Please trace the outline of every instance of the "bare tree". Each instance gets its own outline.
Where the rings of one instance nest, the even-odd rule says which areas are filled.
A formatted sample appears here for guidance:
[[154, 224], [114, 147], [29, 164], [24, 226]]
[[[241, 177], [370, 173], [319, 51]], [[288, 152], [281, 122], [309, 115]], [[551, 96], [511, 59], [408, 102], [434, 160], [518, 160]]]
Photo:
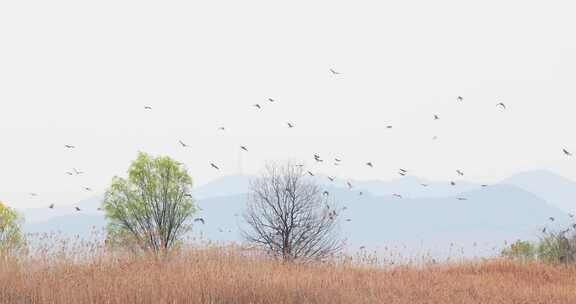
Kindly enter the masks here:
[[319, 187], [305, 178], [303, 168], [289, 163], [284, 165], [270, 164], [266, 166], [265, 172], [262, 176], [251, 183], [251, 192], [248, 199], [248, 205], [244, 218], [248, 225], [249, 230], [243, 232], [246, 240], [254, 244], [262, 246], [273, 255], [286, 261], [292, 261], [297, 260], [304, 261], [325, 259], [337, 253], [342, 249], [343, 243], [337, 232], [338, 215], [334, 204], [330, 202], [329, 195], [325, 195]]

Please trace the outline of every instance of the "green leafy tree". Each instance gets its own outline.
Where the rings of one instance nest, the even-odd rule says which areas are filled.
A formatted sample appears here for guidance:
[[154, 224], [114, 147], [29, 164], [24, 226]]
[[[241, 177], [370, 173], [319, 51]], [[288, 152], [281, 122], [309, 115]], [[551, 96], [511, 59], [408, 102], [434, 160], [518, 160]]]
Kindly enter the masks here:
[[557, 264], [560, 263], [572, 263], [576, 262], [576, 235], [568, 233], [570, 231], [566, 230], [561, 232], [547, 232], [540, 240], [538, 248], [538, 255], [540, 260], [547, 263]]
[[536, 246], [530, 242], [519, 240], [514, 243], [510, 245], [510, 247], [502, 250], [501, 255], [506, 258], [514, 259], [524, 261], [529, 261], [535, 259], [537, 251]]
[[106, 192], [103, 205], [108, 223], [107, 230], [109, 243], [113, 245], [123, 244], [129, 246], [135, 246], [142, 250], [157, 253], [164, 253], [179, 243], [182, 236], [192, 228], [192, 217], [197, 209], [190, 193], [192, 181], [185, 168], [179, 163], [168, 157], [154, 157], [141, 152], [128, 170], [128, 178], [114, 177], [111, 186]]
[[20, 226], [22, 219], [17, 212], [13, 209], [8, 207], [1, 202], [0, 203], [0, 257], [4, 257], [9, 256], [13, 254], [23, 247], [24, 241]]

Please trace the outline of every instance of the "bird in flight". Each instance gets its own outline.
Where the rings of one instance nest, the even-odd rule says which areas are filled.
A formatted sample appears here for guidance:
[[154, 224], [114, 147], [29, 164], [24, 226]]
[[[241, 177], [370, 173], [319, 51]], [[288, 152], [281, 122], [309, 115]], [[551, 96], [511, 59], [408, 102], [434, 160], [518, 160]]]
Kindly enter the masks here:
[[485, 184], [482, 184], [481, 187], [487, 187], [489, 185]]
[[314, 157], [314, 159], [318, 162], [323, 162], [323, 161], [320, 157], [320, 156], [315, 154]]
[[353, 188], [353, 184], [352, 186], [351, 182], [348, 181], [347, 184], [348, 188], [351, 189]]
[[546, 233], [546, 228], [545, 226], [542, 230], [542, 233]]
[[196, 218], [195, 217], [194, 222], [202, 222], [200, 223], [205, 224], [205, 220], [202, 218]]
[[371, 162], [367, 162], [366, 165], [373, 168], [373, 163]]
[[362, 190], [361, 192], [360, 190], [359, 195], [362, 196], [363, 194]]
[[276, 101], [272, 98], [268, 98], [268, 101], [270, 102], [274, 102]]
[[398, 198], [402, 198], [402, 195], [394, 193], [393, 196]]
[[287, 123], [288, 127], [290, 128], [294, 128], [294, 125], [292, 123], [288, 122]]
[[500, 106], [504, 109], [506, 109], [506, 105], [502, 102], [501, 102], [496, 105], [497, 107]]
[[408, 171], [404, 169], [400, 168], [399, 171], [403, 173], [407, 173]]
[[69, 149], [73, 149], [76, 147], [72, 145], [65, 145], [65, 148]]
[[333, 177], [327, 176], [327, 177], [332, 183], [335, 179], [335, 177]]
[[83, 187], [84, 190], [88, 191], [92, 191], [92, 189], [88, 187]]
[[219, 127], [218, 130], [223, 131], [225, 131], [225, 127]]
[[179, 140], [179, 144], [180, 143], [182, 147], [186, 148], [189, 147], [188, 145], [181, 140]]
[[331, 68], [330, 71], [332, 74], [337, 75], [341, 73], [339, 72], [338, 72]]
[[387, 125], [386, 127], [387, 129], [391, 129], [394, 127], [391, 125]]
[[462, 102], [464, 98], [462, 96], [458, 96], [457, 98], [457, 102], [458, 101]]
[[71, 176], [74, 174], [71, 172], [67, 172], [65, 173]]
[[213, 163], [210, 163], [211, 167], [216, 169], [219, 170], [219, 167]]
[[457, 184], [453, 181], [452, 181], [449, 183], [453, 186], [454, 186]]
[[329, 192], [328, 191], [324, 191], [323, 194], [323, 195], [328, 196], [329, 194]]
[[463, 197], [458, 197], [457, 200], [463, 201], [468, 199]]
[[337, 162], [341, 162], [341, 159], [337, 158], [335, 158], [336, 163]]
[[398, 172], [398, 174], [402, 176], [406, 176], [406, 173], [404, 172]]
[[261, 109], [261, 108], [260, 104], [254, 104], [253, 106], [259, 109]]
[[464, 176], [464, 173], [460, 170], [456, 170], [457, 174], [461, 175], [459, 176]]
[[310, 176], [314, 176], [314, 174], [312, 172], [308, 171], [307, 172]]
[[248, 150], [245, 146], [240, 146], [241, 149], [245, 151], [249, 151]]
[[75, 206], [75, 210], [77, 211], [81, 211], [81, 209], [77, 206]]
[[350, 222], [352, 220], [350, 219], [346, 219], [347, 222]]
[[53, 203], [49, 205], [49, 209], [54, 209], [55, 205], [55, 203], [54, 205]]
[[152, 110], [152, 107], [150, 106], [144, 106], [144, 109], [147, 110]]
[[38, 196], [38, 194], [36, 193], [29, 193], [30, 196]]
[[74, 173], [77, 175], [83, 174], [85, 172], [79, 171], [75, 168], [73, 168]]
[[426, 187], [430, 186], [429, 185], [424, 183], [421, 183], [421, 186]]
[[551, 221], [554, 221], [555, 220], [554, 217], [549, 217], [550, 222]]
[[435, 114], [434, 116], [434, 120], [439, 120], [440, 119], [438, 115]]
[[564, 154], [568, 156], [572, 156], [572, 153], [565, 149], [563, 149]]
[[568, 216], [571, 218], [575, 217], [574, 216], [574, 214], [570, 213], [568, 213]]

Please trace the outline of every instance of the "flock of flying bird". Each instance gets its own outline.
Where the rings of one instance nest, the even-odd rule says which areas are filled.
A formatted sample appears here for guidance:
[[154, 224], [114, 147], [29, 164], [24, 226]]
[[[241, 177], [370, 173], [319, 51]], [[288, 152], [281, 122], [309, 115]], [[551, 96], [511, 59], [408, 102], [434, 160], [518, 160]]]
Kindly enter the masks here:
[[[84, 174], [84, 172], [74, 168], [72, 170], [65, 173], [71, 176]], [[320, 155], [314, 153], [313, 160], [317, 163], [325, 162]], [[503, 102], [497, 102], [496, 107], [506, 110], [508, 106]], [[399, 176], [405, 176], [408, 174], [408, 170], [400, 168], [398, 172]], [[210, 167], [216, 170], [220, 170], [220, 166], [213, 162], [209, 162]], [[190, 146], [181, 140], [177, 140], [182, 148], [190, 148]], [[343, 160], [336, 157], [333, 163], [334, 166], [339, 166]], [[264, 105], [257, 103], [251, 106], [258, 110], [262, 110]], [[573, 154], [565, 148], [561, 151], [567, 156], [572, 158]], [[341, 73], [331, 68], [329, 71], [333, 76], [340, 75]], [[375, 166], [373, 162], [369, 161], [364, 163], [367, 167], [374, 168]], [[460, 96], [456, 96], [456, 102], [460, 103], [464, 102], [464, 97]], [[238, 146], [242, 151], [247, 152], [249, 151], [248, 147], [243, 145]], [[77, 148], [73, 145], [67, 144], [63, 146], [69, 150]], [[287, 128], [295, 128], [295, 125], [291, 122], [286, 122]], [[202, 218], [197, 218], [193, 221], [205, 224], [205, 220]], [[464, 172], [458, 168], [455, 172], [460, 176], [464, 176]], [[353, 186], [351, 182], [347, 180], [346, 184], [349, 189], [352, 190]], [[394, 193], [391, 196], [398, 198], [403, 198], [402, 194]], [[267, 103], [276, 103], [276, 100], [272, 98], [267, 98]], [[151, 105], [144, 106], [144, 110], [149, 111], [153, 110]], [[440, 120], [440, 116], [437, 114], [433, 114], [433, 120]], [[311, 176], [315, 176], [315, 173], [306, 169], [306, 173]], [[335, 182], [335, 177], [327, 176], [327, 177], [331, 182]], [[465, 197], [457, 197], [455, 199], [463, 201], [468, 199]], [[92, 191], [91, 187], [81, 187], [86, 191]], [[220, 131], [226, 131], [225, 127], [222, 126], [217, 129]], [[51, 210], [55, 208], [55, 204], [51, 204], [48, 206]], [[385, 129], [392, 129], [393, 125], [386, 125]], [[81, 211], [80, 207], [74, 206], [75, 211]], [[456, 186], [456, 182], [452, 181], [450, 183], [451, 186]], [[422, 183], [420, 186], [427, 187], [430, 185]], [[38, 193], [30, 193], [31, 196], [38, 196]], [[324, 191], [323, 195], [329, 195], [329, 191]], [[481, 187], [487, 187], [488, 185], [482, 183]], [[550, 217], [549, 220], [554, 221], [554, 217]], [[546, 233], [546, 227], [541, 231]], [[359, 191], [358, 195], [363, 195], [363, 193]], [[575, 215], [569, 214], [571, 218]], [[346, 219], [346, 221], [351, 221], [351, 219]], [[576, 224], [574, 224], [574, 229], [576, 229]], [[103, 209], [99, 208], [97, 209], [100, 211]], [[302, 167], [305, 165], [297, 165]], [[433, 139], [437, 138], [435, 135]]]

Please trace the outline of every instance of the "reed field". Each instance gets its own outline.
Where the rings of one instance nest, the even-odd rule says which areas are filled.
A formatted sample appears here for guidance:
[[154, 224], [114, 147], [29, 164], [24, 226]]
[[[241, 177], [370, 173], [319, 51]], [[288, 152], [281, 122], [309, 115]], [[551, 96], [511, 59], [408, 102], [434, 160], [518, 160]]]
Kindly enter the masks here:
[[576, 266], [551, 265], [534, 262], [521, 263], [503, 259], [489, 259], [443, 263], [432, 263], [397, 265], [385, 265], [369, 255], [341, 258], [329, 263], [285, 263], [268, 258], [257, 252], [238, 246], [210, 246], [183, 248], [163, 258], [110, 251], [95, 243], [77, 241], [75, 246], [64, 243], [42, 245], [16, 258], [3, 258], [0, 269], [0, 303], [213, 303], [443, 303], [576, 303]]

